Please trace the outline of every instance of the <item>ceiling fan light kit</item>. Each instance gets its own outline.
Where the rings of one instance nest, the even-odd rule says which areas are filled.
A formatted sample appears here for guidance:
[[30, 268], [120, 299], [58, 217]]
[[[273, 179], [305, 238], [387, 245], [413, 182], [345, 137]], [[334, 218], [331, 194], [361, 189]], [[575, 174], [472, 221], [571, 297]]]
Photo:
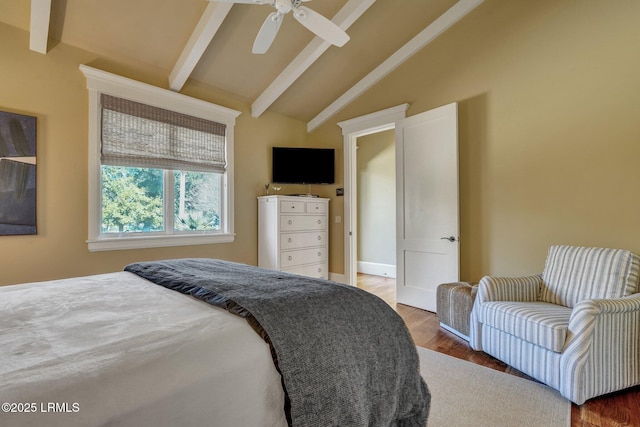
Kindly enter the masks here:
[[302, 25], [319, 37], [332, 44], [339, 47], [343, 46], [350, 38], [348, 34], [337, 25], [322, 15], [306, 7], [299, 5], [303, 2], [307, 2], [311, 0], [216, 0], [225, 3], [257, 4], [260, 5], [268, 4], [275, 8], [277, 12], [273, 12], [268, 15], [257, 34], [252, 50], [253, 54], [263, 54], [268, 50], [275, 38], [280, 28], [283, 16], [292, 11], [295, 19]]

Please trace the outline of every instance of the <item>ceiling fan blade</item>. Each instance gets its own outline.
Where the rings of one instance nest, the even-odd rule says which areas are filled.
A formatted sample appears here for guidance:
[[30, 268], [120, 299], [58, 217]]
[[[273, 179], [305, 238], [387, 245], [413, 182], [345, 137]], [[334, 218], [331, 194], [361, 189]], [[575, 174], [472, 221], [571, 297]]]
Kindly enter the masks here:
[[267, 51], [274, 40], [279, 30], [283, 16], [277, 12], [271, 12], [268, 16], [261, 27], [257, 35], [253, 45], [252, 52], [255, 54], [262, 54]]
[[308, 29], [325, 40], [339, 47], [343, 46], [350, 38], [348, 34], [328, 19], [320, 14], [304, 6], [300, 6], [293, 9], [295, 19]]

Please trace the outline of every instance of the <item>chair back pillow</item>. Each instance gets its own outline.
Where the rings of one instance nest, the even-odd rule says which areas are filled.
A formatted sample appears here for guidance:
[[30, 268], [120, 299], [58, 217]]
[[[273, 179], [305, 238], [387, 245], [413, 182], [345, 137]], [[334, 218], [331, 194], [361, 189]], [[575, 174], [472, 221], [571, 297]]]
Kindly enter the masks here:
[[540, 296], [541, 301], [572, 307], [579, 302], [586, 299], [594, 299], [617, 298], [630, 295], [638, 291], [638, 278], [640, 263], [640, 258], [635, 254], [626, 250], [558, 245], [550, 247], [542, 277], [542, 284]]

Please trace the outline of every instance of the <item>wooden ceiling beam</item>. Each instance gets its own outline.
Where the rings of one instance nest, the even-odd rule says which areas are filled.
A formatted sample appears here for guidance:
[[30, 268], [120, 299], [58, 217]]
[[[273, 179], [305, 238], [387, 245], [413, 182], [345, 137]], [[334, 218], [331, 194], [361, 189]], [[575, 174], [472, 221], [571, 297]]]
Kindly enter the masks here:
[[52, 0], [31, 0], [30, 25], [30, 50], [40, 53], [45, 54], [47, 53], [49, 33], [49, 28], [51, 12], [51, 6]]
[[219, 3], [214, 1], [210, 1], [189, 39], [169, 76], [169, 85], [171, 90], [178, 92], [182, 89], [186, 81], [199, 61], [233, 5], [233, 3]]
[[483, 2], [485, 0], [460, 0], [439, 17], [362, 79], [311, 120], [307, 125], [307, 131], [311, 132], [349, 104], [415, 54]]

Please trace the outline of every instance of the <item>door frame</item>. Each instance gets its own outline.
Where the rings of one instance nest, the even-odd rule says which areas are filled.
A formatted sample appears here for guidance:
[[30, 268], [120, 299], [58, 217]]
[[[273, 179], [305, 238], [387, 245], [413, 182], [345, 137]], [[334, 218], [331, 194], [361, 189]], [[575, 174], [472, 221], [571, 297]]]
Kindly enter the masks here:
[[397, 106], [337, 123], [342, 128], [343, 140], [344, 166], [344, 279], [346, 284], [355, 286], [357, 282], [357, 182], [356, 176], [357, 170], [356, 156], [357, 144], [357, 138], [379, 132], [395, 128], [396, 122], [405, 118], [409, 104], [402, 104]]

